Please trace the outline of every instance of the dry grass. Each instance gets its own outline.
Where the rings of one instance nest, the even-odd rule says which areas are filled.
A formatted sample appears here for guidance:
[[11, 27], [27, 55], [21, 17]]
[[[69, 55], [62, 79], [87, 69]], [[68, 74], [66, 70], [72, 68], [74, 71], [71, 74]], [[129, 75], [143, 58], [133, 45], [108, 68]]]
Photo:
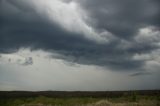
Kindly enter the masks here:
[[11, 98], [5, 99], [1, 98], [0, 101], [0, 106], [160, 106], [160, 97], [159, 95], [151, 96], [145, 96], [133, 94], [129, 96], [127, 95], [126, 97], [126, 95], [119, 97], [110, 97], [102, 98], [84, 97], [78, 97], [76, 98], [72, 97], [56, 98], [42, 96], [36, 97], [23, 98], [25, 97], [17, 98]]
[[99, 101], [95, 103], [86, 105], [87, 106], [160, 106], [160, 102], [158, 101], [154, 101], [153, 99], [152, 101], [148, 100], [150, 101], [142, 100], [138, 102], [130, 102], [116, 103], [109, 102], [108, 100], [102, 100], [100, 101]]
[[[74, 106], [160, 106], [160, 102], [159, 101], [151, 100], [142, 100], [138, 102], [130, 102], [116, 103], [109, 102], [108, 100], [100, 100], [100, 101], [93, 103], [82, 105], [80, 105], [76, 104], [78, 105], [75, 104]], [[21, 105], [22, 106], [62, 106], [60, 105], [45, 105], [38, 103], [40, 104], [35, 104]], [[70, 105], [65, 105], [68, 106]]]

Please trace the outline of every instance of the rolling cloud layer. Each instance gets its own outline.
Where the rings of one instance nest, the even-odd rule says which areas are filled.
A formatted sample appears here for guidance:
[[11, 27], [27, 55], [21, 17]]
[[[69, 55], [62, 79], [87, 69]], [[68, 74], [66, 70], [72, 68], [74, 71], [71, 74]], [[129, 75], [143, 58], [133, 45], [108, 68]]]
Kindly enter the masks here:
[[[66, 60], [70, 62], [74, 62], [79, 64], [96, 65], [105, 67], [109, 68], [113, 70], [147, 70], [146, 66], [147, 68], [152, 62], [152, 64], [160, 62], [159, 54], [160, 46], [160, 23], [159, 19], [160, 13], [160, 4], [159, 0], [114, 0], [45, 0], [0, 0], [0, 53], [13, 53], [22, 48], [30, 48], [33, 50], [41, 49], [53, 53], [57, 53], [61, 55], [56, 57]], [[27, 64], [32, 64], [32, 57], [26, 59]], [[133, 76], [137, 75], [141, 75], [145, 73], [138, 74], [134, 74]]]

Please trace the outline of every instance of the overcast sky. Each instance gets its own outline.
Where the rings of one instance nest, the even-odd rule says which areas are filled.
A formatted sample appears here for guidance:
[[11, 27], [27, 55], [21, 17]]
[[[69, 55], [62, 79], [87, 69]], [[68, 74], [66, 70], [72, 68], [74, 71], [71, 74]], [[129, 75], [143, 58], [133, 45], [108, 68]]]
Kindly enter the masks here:
[[160, 89], [160, 23], [160, 0], [0, 0], [0, 90], [46, 90], [89, 91], [122, 90], [158, 89]]

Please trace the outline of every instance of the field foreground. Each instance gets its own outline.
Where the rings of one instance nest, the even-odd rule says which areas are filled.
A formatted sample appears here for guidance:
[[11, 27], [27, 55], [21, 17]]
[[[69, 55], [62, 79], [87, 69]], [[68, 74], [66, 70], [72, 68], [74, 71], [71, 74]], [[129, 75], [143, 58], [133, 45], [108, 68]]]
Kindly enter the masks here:
[[0, 92], [0, 106], [160, 106], [160, 91], [132, 91], [108, 92], [54, 92], [49, 91], [45, 92]]
[[[160, 102], [153, 100], [147, 100], [149, 101], [144, 100], [137, 102], [125, 102], [119, 103], [121, 102], [117, 103], [110, 102], [107, 100], [101, 100], [99, 101], [94, 103], [82, 104], [81, 104], [78, 103], [70, 106], [160, 106]], [[64, 105], [60, 105], [56, 104], [52, 105], [53, 104], [46, 104], [39, 103], [35, 104], [23, 104], [18, 106], [69, 106], [71, 105], [66, 105], [68, 104]]]

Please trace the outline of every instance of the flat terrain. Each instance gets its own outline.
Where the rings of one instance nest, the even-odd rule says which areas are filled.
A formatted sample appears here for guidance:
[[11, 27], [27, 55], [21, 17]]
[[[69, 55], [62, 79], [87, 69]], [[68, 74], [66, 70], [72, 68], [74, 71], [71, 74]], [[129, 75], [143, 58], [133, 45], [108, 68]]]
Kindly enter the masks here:
[[145, 91], [118, 91], [98, 92], [71, 92], [55, 91], [51, 91], [35, 92], [15, 91], [10, 92], [4, 91], [0, 91], [0, 106], [160, 106], [160, 91], [158, 90], [147, 90]]

